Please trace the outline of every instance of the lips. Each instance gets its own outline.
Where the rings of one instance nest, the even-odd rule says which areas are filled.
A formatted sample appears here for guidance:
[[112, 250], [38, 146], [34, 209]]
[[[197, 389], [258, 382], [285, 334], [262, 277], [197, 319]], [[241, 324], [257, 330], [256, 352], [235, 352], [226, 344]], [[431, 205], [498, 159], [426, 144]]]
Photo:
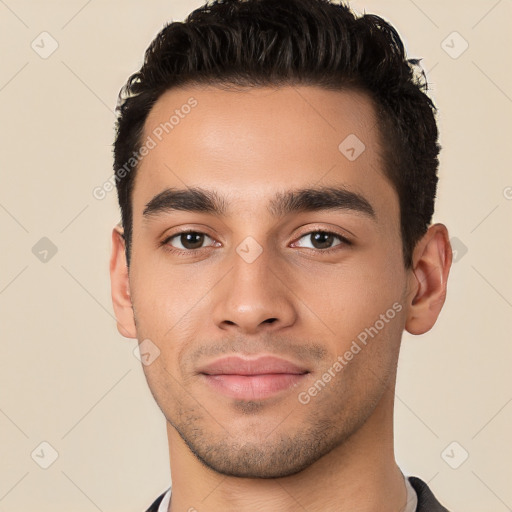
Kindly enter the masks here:
[[226, 374], [247, 375], [282, 374], [299, 374], [308, 373], [307, 369], [286, 360], [272, 356], [262, 356], [255, 359], [246, 359], [235, 356], [231, 356], [219, 359], [201, 368], [198, 372], [210, 375], [219, 375]]
[[229, 397], [241, 400], [261, 400], [297, 386], [309, 372], [306, 368], [286, 360], [272, 356], [262, 356], [255, 359], [247, 359], [235, 356], [231, 356], [219, 359], [202, 367], [197, 371], [212, 389]]

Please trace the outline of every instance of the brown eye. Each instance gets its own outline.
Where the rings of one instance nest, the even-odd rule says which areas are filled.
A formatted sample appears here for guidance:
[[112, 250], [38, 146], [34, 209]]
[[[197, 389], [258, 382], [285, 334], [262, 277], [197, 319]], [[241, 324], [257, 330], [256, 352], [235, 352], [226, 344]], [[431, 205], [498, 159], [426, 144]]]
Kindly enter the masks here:
[[350, 246], [350, 242], [345, 238], [335, 233], [324, 231], [313, 231], [302, 236], [300, 239], [309, 240], [310, 245], [305, 244], [302, 242], [295, 244], [301, 247], [305, 247], [313, 249], [322, 250], [327, 250], [339, 245], [345, 244]]
[[335, 240], [335, 236], [330, 233], [321, 232], [317, 232], [309, 235], [311, 238], [312, 244], [315, 248], [319, 249], [323, 249], [330, 248]]
[[207, 235], [203, 233], [190, 231], [176, 234], [166, 240], [165, 243], [169, 245], [174, 248], [181, 250], [194, 250], [202, 248], [205, 240], [209, 240], [211, 246], [212, 239]]

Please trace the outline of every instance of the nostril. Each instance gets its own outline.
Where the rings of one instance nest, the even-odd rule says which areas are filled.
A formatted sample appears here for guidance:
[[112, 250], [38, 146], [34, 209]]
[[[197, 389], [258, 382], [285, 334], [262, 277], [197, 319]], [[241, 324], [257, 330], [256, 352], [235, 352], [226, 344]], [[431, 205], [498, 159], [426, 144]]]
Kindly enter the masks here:
[[278, 319], [274, 318], [270, 318], [264, 321], [266, 323], [272, 323], [276, 321]]

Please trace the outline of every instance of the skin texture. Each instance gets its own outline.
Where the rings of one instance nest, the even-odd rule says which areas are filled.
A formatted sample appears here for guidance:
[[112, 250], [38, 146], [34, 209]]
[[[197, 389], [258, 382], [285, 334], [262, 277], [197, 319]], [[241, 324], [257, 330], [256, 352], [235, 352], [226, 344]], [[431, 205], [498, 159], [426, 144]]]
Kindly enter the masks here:
[[[193, 96], [198, 103], [140, 162], [133, 193], [133, 233], [131, 266], [127, 270], [121, 227], [113, 228], [111, 267], [112, 297], [120, 334], [129, 338], [148, 339], [160, 349], [160, 356], [143, 368], [152, 394], [166, 418], [173, 485], [170, 510], [246, 511], [300, 511], [400, 511], [406, 503], [404, 480], [395, 462], [393, 446], [393, 404], [397, 362], [403, 329], [418, 335], [432, 328], [444, 303], [451, 253], [446, 227], [433, 224], [414, 250], [412, 270], [404, 269], [401, 245], [398, 195], [381, 170], [380, 143], [372, 102], [365, 94], [353, 91], [334, 92], [307, 86], [226, 90], [213, 87], [190, 86], [166, 92], [157, 102], [145, 123], [145, 138]], [[276, 355], [308, 369], [300, 384], [263, 399], [239, 400], [223, 395], [206, 384], [198, 368], [222, 356], [235, 354], [246, 356]], [[347, 209], [293, 212], [281, 217], [273, 216], [266, 207], [276, 192], [334, 185], [362, 195], [372, 205], [375, 217]], [[202, 187], [224, 198], [225, 215], [175, 210], [143, 219], [143, 210], [155, 195], [168, 188]], [[349, 349], [360, 334], [395, 305], [395, 313], [358, 353], [305, 404], [299, 400]], [[202, 248], [174, 254], [168, 246], [186, 251], [179, 236], [162, 244], [182, 228], [206, 234]], [[366, 149], [352, 162], [337, 147], [349, 134], [356, 134]], [[348, 238], [349, 245], [334, 236], [329, 254], [310, 236], [320, 229]], [[236, 249], [251, 236], [263, 252], [249, 264]]]

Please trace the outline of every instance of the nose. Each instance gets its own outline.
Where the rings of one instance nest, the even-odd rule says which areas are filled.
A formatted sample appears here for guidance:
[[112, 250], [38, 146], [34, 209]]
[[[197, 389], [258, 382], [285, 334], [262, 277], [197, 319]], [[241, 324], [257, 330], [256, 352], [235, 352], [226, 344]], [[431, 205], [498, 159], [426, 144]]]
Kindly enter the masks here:
[[285, 277], [277, 262], [268, 251], [264, 251], [252, 262], [245, 261], [238, 253], [233, 253], [231, 270], [226, 276], [215, 288], [214, 309], [213, 313], [215, 325], [224, 330], [230, 330], [245, 334], [255, 334], [262, 331], [272, 331], [293, 325], [297, 318], [297, 311], [290, 282]]

